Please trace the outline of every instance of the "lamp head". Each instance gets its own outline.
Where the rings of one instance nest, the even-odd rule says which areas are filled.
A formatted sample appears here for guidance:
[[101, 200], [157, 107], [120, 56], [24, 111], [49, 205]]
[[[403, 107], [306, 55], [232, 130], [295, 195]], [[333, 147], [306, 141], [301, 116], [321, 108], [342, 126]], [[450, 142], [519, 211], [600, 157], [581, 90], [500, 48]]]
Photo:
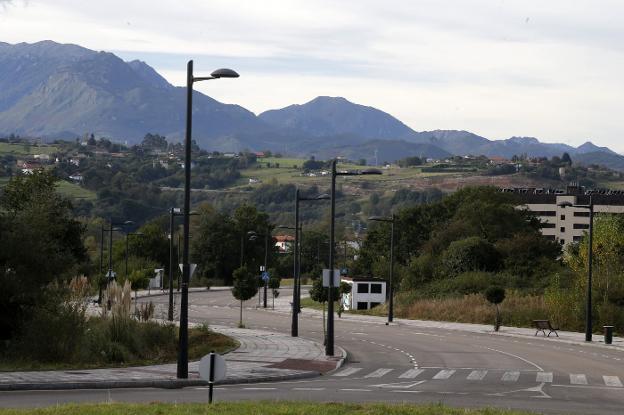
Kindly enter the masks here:
[[226, 68], [222, 68], [216, 70], [211, 73], [211, 77], [216, 78], [214, 79], [225, 78], [238, 78], [239, 74], [233, 70], [231, 69]]

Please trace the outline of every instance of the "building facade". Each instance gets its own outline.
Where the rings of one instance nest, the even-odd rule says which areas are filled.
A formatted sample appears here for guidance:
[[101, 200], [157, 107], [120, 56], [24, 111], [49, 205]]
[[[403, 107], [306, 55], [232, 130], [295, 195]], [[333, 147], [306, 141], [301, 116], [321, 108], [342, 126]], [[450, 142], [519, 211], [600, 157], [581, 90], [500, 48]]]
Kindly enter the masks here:
[[590, 213], [588, 208], [572, 206], [563, 206], [567, 204], [585, 206], [593, 204], [595, 214], [606, 213], [620, 214], [624, 212], [624, 191], [599, 190], [586, 190], [582, 187], [576, 186], [568, 186], [566, 190], [562, 190], [531, 188], [502, 189], [503, 192], [512, 192], [519, 195], [523, 203], [520, 207], [531, 211], [542, 221], [541, 230], [542, 234], [550, 239], [557, 240], [563, 245], [579, 241], [583, 235], [589, 228]]
[[341, 281], [350, 284], [352, 288], [350, 293], [343, 295], [342, 302], [344, 309], [349, 310], [367, 310], [384, 303], [386, 299], [386, 281], [382, 279], [371, 277], [342, 277]]

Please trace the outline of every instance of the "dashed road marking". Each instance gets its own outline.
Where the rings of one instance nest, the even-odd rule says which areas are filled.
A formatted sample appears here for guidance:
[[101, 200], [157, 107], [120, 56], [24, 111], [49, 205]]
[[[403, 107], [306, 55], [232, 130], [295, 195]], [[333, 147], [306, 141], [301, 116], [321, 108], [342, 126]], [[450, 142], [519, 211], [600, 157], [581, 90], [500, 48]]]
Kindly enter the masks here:
[[615, 387], [623, 387], [623, 385], [618, 376], [603, 376], [603, 379], [606, 386]]
[[479, 380], [477, 381], [483, 380], [483, 378], [487, 375], [488, 371], [486, 370], [474, 370], [467, 376], [467, 380]]
[[341, 371], [337, 373], [333, 374], [333, 376], [342, 377], [344, 377], [352, 375], [362, 370], [364, 368], [351, 367], [353, 368], [348, 368]]
[[372, 378], [381, 377], [387, 374], [392, 371], [394, 369], [380, 368], [366, 375], [365, 378]]
[[536, 375], [536, 382], [543, 383], [552, 383], [553, 381], [553, 373], [551, 372], [538, 372]]
[[448, 379], [457, 371], [453, 370], [441, 370], [431, 379], [438, 380], [443, 380]]
[[419, 375], [425, 371], [422, 369], [410, 369], [408, 370], [399, 376], [399, 378], [406, 378], [410, 379], [415, 378]]
[[518, 381], [520, 375], [520, 371], [508, 371], [503, 374], [503, 375], [501, 379], [502, 381], [507, 382], [514, 382]]
[[586, 385], [588, 384], [586, 376], [583, 374], [570, 374], [570, 383], [574, 385]]

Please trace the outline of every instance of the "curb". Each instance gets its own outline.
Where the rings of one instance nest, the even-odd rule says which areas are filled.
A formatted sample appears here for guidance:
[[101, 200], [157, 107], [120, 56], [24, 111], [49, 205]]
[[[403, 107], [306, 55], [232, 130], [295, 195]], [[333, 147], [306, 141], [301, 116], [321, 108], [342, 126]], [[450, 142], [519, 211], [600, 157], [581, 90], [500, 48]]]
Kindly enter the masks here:
[[[138, 388], [147, 388], [178, 389], [187, 387], [208, 386], [208, 382], [201, 379], [158, 379], [154, 380], [120, 381], [67, 382], [47, 383], [28, 383], [6, 384], [0, 385], [0, 392], [19, 391], [66, 390], [109, 389]], [[287, 375], [269, 376], [258, 378], [226, 379], [215, 383], [215, 385], [229, 385], [257, 383], [304, 379], [320, 376], [321, 374], [317, 372], [306, 372]]]

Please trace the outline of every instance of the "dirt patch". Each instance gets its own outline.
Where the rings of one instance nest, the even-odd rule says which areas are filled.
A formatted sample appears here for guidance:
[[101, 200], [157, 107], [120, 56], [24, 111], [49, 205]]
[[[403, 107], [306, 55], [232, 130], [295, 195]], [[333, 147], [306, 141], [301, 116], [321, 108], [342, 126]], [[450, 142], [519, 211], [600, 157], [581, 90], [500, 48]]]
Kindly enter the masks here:
[[309, 360], [301, 359], [287, 359], [281, 362], [273, 364], [266, 367], [273, 368], [297, 370], [313, 371], [323, 373], [335, 369], [337, 363], [333, 361]]

